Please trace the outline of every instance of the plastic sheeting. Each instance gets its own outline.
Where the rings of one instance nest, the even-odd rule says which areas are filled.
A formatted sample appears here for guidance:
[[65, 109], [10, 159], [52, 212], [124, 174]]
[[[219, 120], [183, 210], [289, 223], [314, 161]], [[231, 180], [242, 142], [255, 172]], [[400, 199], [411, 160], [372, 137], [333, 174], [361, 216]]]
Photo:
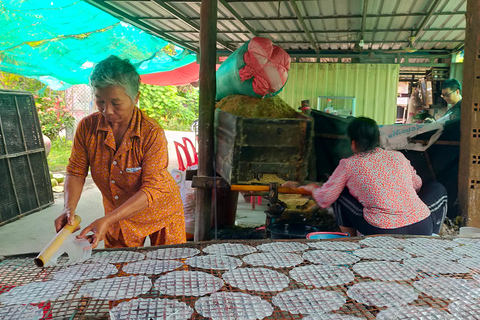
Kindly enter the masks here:
[[185, 66], [175, 69], [175, 70], [156, 73], [141, 75], [141, 82], [145, 84], [164, 86], [171, 85], [183, 85], [198, 81], [199, 79], [199, 64], [195, 63], [192, 63]]
[[281, 91], [288, 79], [288, 71], [290, 67], [290, 57], [283, 49], [277, 46], [269, 39], [258, 37], [254, 37], [235, 51], [225, 60], [217, 71], [216, 86], [217, 84], [216, 100], [220, 100], [229, 95], [240, 94], [259, 98], [275, 96]]
[[116, 55], [122, 58], [128, 58], [136, 67], [140, 74], [170, 71], [196, 61], [196, 55], [176, 46], [174, 54], [167, 54], [164, 49], [168, 42], [121, 21], [84, 1], [70, 0], [2, 0], [0, 4], [1, 15], [0, 26], [0, 70], [39, 79], [56, 90], [64, 89], [74, 84], [86, 84], [93, 66], [110, 55]]

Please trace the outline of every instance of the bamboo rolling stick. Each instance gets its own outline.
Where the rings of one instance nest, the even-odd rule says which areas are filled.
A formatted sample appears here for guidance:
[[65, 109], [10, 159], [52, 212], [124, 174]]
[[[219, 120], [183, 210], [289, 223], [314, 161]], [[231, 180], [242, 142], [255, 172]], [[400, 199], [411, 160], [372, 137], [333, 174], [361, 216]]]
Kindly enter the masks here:
[[[231, 190], [234, 191], [243, 191], [262, 192], [267, 192], [270, 190], [269, 186], [251, 185], [231, 185]], [[312, 194], [308, 191], [300, 188], [278, 187], [278, 193], [293, 194], [300, 194], [309, 195]]]
[[75, 215], [74, 225], [65, 225], [56, 235], [52, 240], [40, 253], [35, 259], [34, 261], [37, 266], [42, 267], [49, 261], [52, 256], [59, 248], [68, 236], [74, 232], [76, 228], [80, 225], [81, 219], [78, 215]]

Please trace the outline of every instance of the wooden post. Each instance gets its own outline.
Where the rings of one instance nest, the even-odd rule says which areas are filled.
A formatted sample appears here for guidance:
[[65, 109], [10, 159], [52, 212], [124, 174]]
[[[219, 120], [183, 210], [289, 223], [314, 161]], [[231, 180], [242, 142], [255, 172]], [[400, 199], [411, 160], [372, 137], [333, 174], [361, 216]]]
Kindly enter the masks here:
[[[200, 21], [200, 63], [199, 86], [199, 150], [198, 177], [213, 177], [214, 137], [214, 117], [216, 86], [216, 71], [215, 66], [216, 62], [217, 8], [217, 0], [202, 0], [201, 4]], [[210, 234], [212, 203], [212, 189], [208, 188], [198, 188], [196, 198], [195, 228], [194, 241], [200, 241], [209, 240]]]
[[464, 68], [461, 113], [461, 135], [460, 152], [459, 175], [459, 203], [461, 212], [467, 226], [480, 227], [480, 113], [480, 0], [467, 0], [467, 9]]

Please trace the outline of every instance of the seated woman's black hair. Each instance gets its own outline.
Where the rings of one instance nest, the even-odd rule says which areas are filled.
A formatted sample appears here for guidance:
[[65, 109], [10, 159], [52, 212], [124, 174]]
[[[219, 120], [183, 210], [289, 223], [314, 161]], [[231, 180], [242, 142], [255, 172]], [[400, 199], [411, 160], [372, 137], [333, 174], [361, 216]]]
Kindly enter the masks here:
[[349, 125], [347, 130], [349, 138], [356, 143], [357, 152], [365, 152], [370, 151], [380, 146], [380, 136], [378, 127], [377, 123], [373, 119], [365, 117], [358, 117], [353, 120]]

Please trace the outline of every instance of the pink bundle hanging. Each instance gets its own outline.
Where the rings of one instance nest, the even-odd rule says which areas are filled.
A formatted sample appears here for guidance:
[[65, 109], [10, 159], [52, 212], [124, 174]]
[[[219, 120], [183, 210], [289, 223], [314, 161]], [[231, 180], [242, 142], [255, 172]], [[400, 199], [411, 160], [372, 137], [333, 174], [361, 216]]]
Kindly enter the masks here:
[[248, 50], [244, 55], [244, 60], [246, 64], [239, 72], [240, 78], [243, 81], [253, 78], [252, 86], [255, 93], [264, 96], [270, 93], [276, 93], [284, 86], [288, 78], [288, 71], [290, 67], [290, 56], [281, 48], [273, 44], [272, 40], [265, 38], [255, 37], [248, 43]]
[[220, 67], [217, 72], [217, 101], [231, 94], [241, 94], [256, 97], [270, 97], [278, 94], [287, 82], [290, 65], [290, 56], [281, 48], [275, 45], [270, 39], [258, 37], [255, 37], [234, 52]]

